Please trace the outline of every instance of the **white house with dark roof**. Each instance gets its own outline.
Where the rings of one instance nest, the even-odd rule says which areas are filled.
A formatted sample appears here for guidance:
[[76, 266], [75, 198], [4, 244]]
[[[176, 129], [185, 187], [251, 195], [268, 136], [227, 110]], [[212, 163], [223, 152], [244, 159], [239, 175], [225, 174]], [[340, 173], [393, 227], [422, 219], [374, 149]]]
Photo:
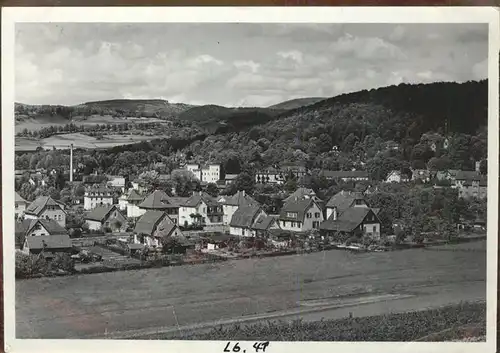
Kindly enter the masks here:
[[127, 227], [127, 220], [125, 216], [123, 216], [116, 205], [106, 205], [97, 207], [92, 210], [84, 217], [84, 221], [88, 224], [90, 230], [99, 231], [108, 228], [114, 232], [124, 232]]
[[347, 191], [342, 190], [333, 196], [328, 202], [326, 206], [326, 216], [327, 220], [336, 210], [339, 214], [340, 213], [349, 208], [354, 207], [369, 208], [365, 200], [363, 193], [359, 192], [355, 192]]
[[147, 211], [153, 210], [154, 211], [162, 211], [166, 213], [174, 222], [178, 224], [179, 219], [179, 199], [175, 199], [167, 195], [164, 191], [160, 190], [156, 190], [145, 198], [142, 202], [138, 204], [138, 208]]
[[26, 208], [25, 213], [25, 219], [50, 219], [55, 221], [62, 227], [66, 227], [66, 212], [62, 204], [54, 200], [49, 196], [41, 196], [36, 199]]
[[175, 222], [171, 219], [167, 213], [161, 210], [148, 210], [138, 221], [134, 229], [134, 244], [143, 244], [147, 246], [161, 248], [163, 239], [170, 237], [176, 238], [180, 240], [184, 239], [183, 234]]
[[84, 210], [90, 210], [99, 206], [112, 205], [113, 203], [113, 194], [114, 194], [113, 190], [107, 187], [98, 186], [96, 187], [90, 187], [85, 190], [84, 199]]
[[212, 164], [204, 165], [189, 163], [191, 164], [186, 164], [185, 169], [193, 173], [196, 178], [202, 182], [211, 183], [216, 183], [220, 178], [220, 164]]
[[118, 189], [122, 191], [123, 192], [125, 191], [126, 183], [126, 178], [123, 176], [111, 175], [107, 175], [107, 180], [108, 178], [107, 184], [109, 187]]
[[458, 189], [459, 197], [466, 199], [474, 198], [479, 199], [483, 199], [487, 197], [487, 176], [482, 175], [475, 171], [459, 171], [456, 175], [452, 187]]
[[284, 230], [294, 231], [297, 232], [306, 231], [314, 229], [319, 229], [321, 223], [324, 219], [323, 213], [321, 207], [312, 199], [297, 199], [288, 201], [282, 208], [279, 217], [279, 227]]
[[136, 218], [141, 216], [147, 211], [144, 209], [139, 208], [139, 206], [144, 200], [144, 196], [140, 195], [135, 189], [131, 189], [129, 193], [126, 197], [126, 207], [127, 217], [130, 218]]
[[259, 215], [255, 221], [252, 226], [252, 230], [255, 231], [255, 235], [262, 238], [269, 238], [271, 231], [278, 230], [280, 229], [278, 220], [278, 216], [270, 215]]
[[253, 204], [243, 206], [239, 207], [236, 211], [232, 216], [230, 224], [230, 235], [242, 237], [256, 237], [256, 231], [253, 226], [257, 220], [261, 217], [266, 217], [266, 214], [259, 205]]
[[380, 210], [375, 208], [370, 208], [366, 202], [362, 193], [358, 192], [341, 191], [332, 197], [327, 204], [327, 220], [321, 224], [321, 231], [329, 235], [338, 236], [343, 235], [348, 237], [358, 233], [362, 235], [370, 235], [376, 238], [380, 238], [380, 222], [378, 215]]
[[57, 222], [50, 219], [26, 219], [15, 223], [15, 241], [16, 247], [28, 254], [30, 253], [35, 254], [40, 253], [42, 249], [48, 252], [66, 251], [71, 248], [71, 242], [68, 235], [68, 231]]
[[325, 222], [322, 223], [319, 230], [324, 234], [332, 236], [344, 240], [349, 237], [359, 234], [361, 236], [368, 235], [376, 239], [380, 239], [380, 221], [378, 217], [378, 209], [373, 209], [366, 207], [349, 207], [349, 208], [341, 210], [334, 209], [332, 213]]
[[407, 182], [411, 179], [407, 175], [398, 170], [394, 170], [390, 172], [389, 172], [386, 178], [385, 182], [388, 183], [398, 183]]
[[24, 199], [16, 192], [15, 193], [15, 218], [18, 219], [23, 217], [28, 204], [28, 202]]
[[217, 200], [217, 199], [204, 192], [195, 192], [192, 196], [179, 203], [179, 225], [187, 227], [193, 225], [223, 225], [223, 207]]
[[231, 221], [233, 215], [239, 207], [243, 206], [254, 205], [258, 205], [257, 201], [243, 191], [238, 191], [237, 193], [231, 196], [226, 195], [219, 197], [218, 202], [222, 205], [223, 209], [223, 224], [227, 226]]
[[368, 172], [364, 171], [338, 171], [322, 170], [319, 174], [329, 180], [342, 181], [346, 182], [351, 181], [365, 181], [369, 180]]

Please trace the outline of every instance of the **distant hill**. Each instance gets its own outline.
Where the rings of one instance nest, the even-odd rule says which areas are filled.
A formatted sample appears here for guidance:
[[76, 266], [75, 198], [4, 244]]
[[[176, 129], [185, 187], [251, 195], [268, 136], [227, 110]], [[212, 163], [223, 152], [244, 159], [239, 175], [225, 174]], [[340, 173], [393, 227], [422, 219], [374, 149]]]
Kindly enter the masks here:
[[247, 127], [265, 123], [272, 120], [277, 116], [285, 111], [281, 109], [242, 107], [226, 107], [215, 105], [204, 105], [191, 108], [178, 115], [178, 119], [191, 122], [195, 122], [203, 128], [209, 133], [220, 133], [230, 131], [239, 131]]
[[78, 106], [85, 106], [118, 111], [135, 112], [140, 112], [142, 116], [146, 117], [159, 116], [166, 118], [172, 118], [193, 107], [194, 106], [182, 103], [171, 103], [166, 100], [156, 99], [115, 99], [117, 100], [112, 100], [89, 102], [84, 103]]
[[[405, 124], [405, 134], [417, 135], [422, 132], [447, 128], [451, 132], [460, 132], [473, 134], [481, 127], [487, 125], [488, 115], [488, 87], [487, 80], [460, 83], [442, 82], [427, 84], [403, 84], [345, 94], [322, 100], [311, 105], [289, 110], [277, 117], [278, 120], [294, 116], [301, 117], [312, 113], [321, 114], [330, 114], [334, 112], [341, 112], [346, 115], [346, 109], [350, 109], [353, 121], [365, 117], [366, 107], [373, 106], [375, 111], [380, 107], [390, 110], [391, 116], [377, 116], [377, 120], [391, 129], [395, 128], [394, 124]], [[361, 113], [355, 110], [356, 105], [363, 105], [365, 110]], [[404, 115], [413, 117], [411, 121], [404, 121], [400, 119]]]
[[275, 109], [279, 109], [288, 110], [310, 105], [326, 99], [325, 97], [311, 97], [309, 98], [302, 98], [294, 99], [286, 101], [273, 105], [267, 108]]

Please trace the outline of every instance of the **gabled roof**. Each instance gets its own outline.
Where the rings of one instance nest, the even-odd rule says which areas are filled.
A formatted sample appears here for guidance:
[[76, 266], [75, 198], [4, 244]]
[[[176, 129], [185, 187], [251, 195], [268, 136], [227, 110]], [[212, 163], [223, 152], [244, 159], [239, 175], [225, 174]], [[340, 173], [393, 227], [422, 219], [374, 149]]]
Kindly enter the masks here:
[[47, 231], [50, 235], [57, 235], [66, 234], [69, 232], [57, 222], [55, 220], [49, 219], [35, 219], [37, 220], [32, 220], [32, 222], [29, 227], [27, 231], [29, 233], [37, 223], [40, 223]]
[[258, 205], [258, 202], [255, 200], [250, 196], [243, 191], [238, 191], [237, 193], [231, 196], [224, 196], [218, 199], [220, 203], [225, 205], [238, 206], [254, 205]]
[[270, 216], [266, 216], [262, 215], [257, 218], [252, 227], [252, 229], [259, 230], [267, 230], [272, 226], [273, 222], [276, 222], [276, 217]]
[[364, 195], [360, 192], [341, 191], [335, 195], [329, 200], [327, 204], [327, 208], [331, 208], [336, 207], [339, 212], [341, 212], [346, 209], [351, 207], [355, 200], [364, 200]]
[[319, 174], [327, 178], [368, 178], [368, 172], [364, 171], [338, 171], [322, 170]]
[[159, 190], [155, 190], [154, 192], [144, 199], [144, 200], [140, 205], [139, 203], [139, 208], [150, 209], [156, 209], [160, 210], [170, 208], [176, 208], [179, 206], [173, 203], [172, 203], [168, 195], [163, 191]]
[[[297, 200], [292, 200], [288, 202], [282, 207], [279, 218], [281, 220], [299, 221], [303, 221], [303, 220], [308, 209], [312, 206], [316, 204], [312, 199], [295, 199]], [[287, 213], [296, 213], [298, 217], [288, 217]]]
[[247, 205], [245, 206], [240, 206], [233, 215], [230, 222], [230, 227], [250, 228], [254, 222], [256, 218], [261, 211], [261, 207], [257, 205]]
[[455, 177], [456, 180], [476, 181], [479, 181], [484, 178], [484, 177], [480, 175], [481, 174], [475, 171], [458, 171], [458, 172]]
[[326, 221], [321, 223], [320, 229], [329, 230], [341, 231], [346, 232], [351, 232], [361, 224], [370, 213], [374, 214], [376, 222], [379, 222], [378, 218], [373, 209], [362, 207], [352, 207], [347, 209], [338, 215], [337, 220], [333, 220], [334, 214], [331, 215]]
[[132, 189], [129, 193], [128, 198], [127, 196], [127, 201], [141, 201], [145, 198], [143, 196], [139, 195], [139, 193], [134, 189]]
[[117, 209], [116, 205], [104, 205], [106, 206], [102, 206], [94, 208], [94, 209], [87, 213], [85, 217], [86, 220], [90, 220], [94, 221], [103, 222], [109, 215], [113, 210], [119, 213], [121, 212]]
[[71, 240], [67, 234], [63, 235], [38, 236], [30, 236], [26, 237], [25, 241], [26, 241], [30, 250], [35, 249], [39, 250], [44, 249], [48, 250], [57, 249], [68, 249], [72, 247], [72, 244]]
[[203, 192], [195, 192], [192, 196], [186, 199], [180, 201], [182, 201], [179, 206], [191, 207], [195, 207], [199, 205], [201, 201], [205, 202], [208, 206], [215, 206], [218, 204], [217, 199], [213, 197], [207, 193]]
[[47, 206], [59, 206], [65, 213], [63, 205], [59, 203], [54, 200], [49, 196], [40, 196], [29, 205], [24, 213], [39, 216], [45, 208]]
[[15, 194], [15, 202], [18, 203], [27, 203], [27, 201], [20, 196], [16, 191]]
[[284, 202], [287, 202], [296, 198], [307, 198], [307, 197], [311, 198], [315, 196], [316, 196], [316, 194], [313, 190], [308, 188], [301, 187], [291, 194], [291, 195], [284, 199]]
[[166, 218], [170, 220], [169, 224], [173, 224], [175, 229], [175, 224], [164, 211], [154, 210], [148, 210], [145, 214], [141, 216], [136, 225], [134, 229], [134, 233], [139, 234], [153, 235], [159, 224]]

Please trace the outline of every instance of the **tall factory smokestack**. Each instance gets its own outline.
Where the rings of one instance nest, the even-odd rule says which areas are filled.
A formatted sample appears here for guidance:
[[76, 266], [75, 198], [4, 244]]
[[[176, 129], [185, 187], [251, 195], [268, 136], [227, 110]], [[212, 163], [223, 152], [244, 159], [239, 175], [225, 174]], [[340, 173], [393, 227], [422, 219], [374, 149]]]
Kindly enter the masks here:
[[70, 182], [73, 182], [73, 144], [71, 144], [70, 147]]

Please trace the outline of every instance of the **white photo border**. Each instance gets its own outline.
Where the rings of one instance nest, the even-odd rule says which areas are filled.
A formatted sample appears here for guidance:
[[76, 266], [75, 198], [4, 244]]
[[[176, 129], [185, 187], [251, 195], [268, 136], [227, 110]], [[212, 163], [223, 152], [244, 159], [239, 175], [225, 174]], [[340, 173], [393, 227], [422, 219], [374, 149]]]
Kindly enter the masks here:
[[499, 56], [500, 46], [499, 9], [491, 7], [93, 7], [14, 7], [4, 8], [2, 12], [2, 145], [3, 262], [5, 352], [92, 352], [110, 351], [133, 352], [157, 352], [182, 353], [190, 351], [221, 353], [225, 347], [226, 341], [187, 341], [173, 340], [169, 341], [107, 340], [84, 340], [15, 339], [15, 293], [14, 224], [14, 190], [14, 72], [15, 24], [21, 22], [66, 22], [95, 23], [100, 22], [151, 23], [158, 22], [187, 23], [191, 22], [244, 23], [437, 23], [480, 23], [489, 24], [489, 61], [488, 169], [487, 266], [487, 341], [479, 343], [441, 343], [385, 342], [381, 343], [367, 342], [271, 342], [268, 353], [299, 353], [305, 350], [355, 352], [361, 351], [382, 352], [455, 352], [463, 351], [492, 352], [496, 351], [498, 211], [499, 97]]

